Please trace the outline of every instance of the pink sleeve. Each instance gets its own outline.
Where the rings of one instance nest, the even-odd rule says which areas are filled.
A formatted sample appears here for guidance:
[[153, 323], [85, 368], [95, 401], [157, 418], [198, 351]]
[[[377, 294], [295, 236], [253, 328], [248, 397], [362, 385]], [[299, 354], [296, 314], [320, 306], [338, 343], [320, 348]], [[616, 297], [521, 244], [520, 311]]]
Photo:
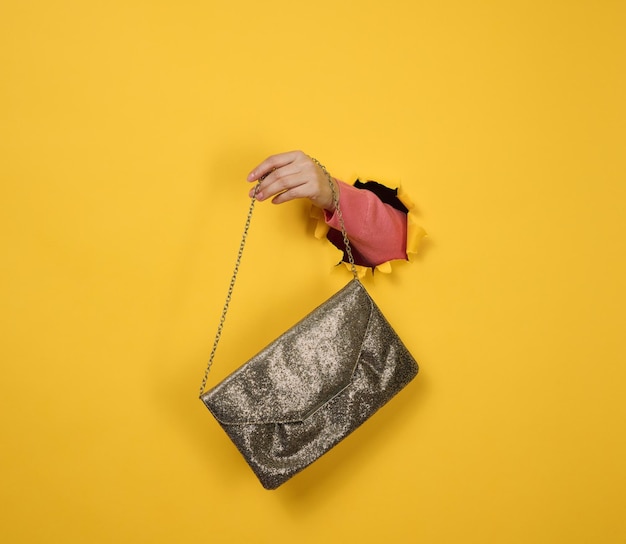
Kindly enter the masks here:
[[[407, 235], [407, 219], [406, 214], [383, 202], [371, 191], [357, 188], [338, 180], [339, 190], [339, 200], [347, 234], [351, 243], [372, 267], [376, 266], [390, 260], [407, 259], [406, 249]], [[325, 211], [325, 220], [330, 227], [339, 230], [341, 229], [337, 214]]]

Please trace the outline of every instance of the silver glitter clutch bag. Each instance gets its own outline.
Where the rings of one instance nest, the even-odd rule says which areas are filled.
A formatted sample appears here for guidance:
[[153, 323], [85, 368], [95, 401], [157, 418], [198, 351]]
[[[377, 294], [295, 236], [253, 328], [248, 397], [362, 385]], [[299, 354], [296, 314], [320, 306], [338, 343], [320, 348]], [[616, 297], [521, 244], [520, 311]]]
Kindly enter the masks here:
[[[274, 489], [316, 460], [353, 431], [385, 404], [417, 375], [418, 365], [358, 279], [340, 214], [343, 234], [354, 277], [347, 285], [280, 336], [216, 386], [205, 393], [206, 383], [234, 284], [254, 204], [253, 198], [223, 314], [200, 392], [201, 399], [239, 450], [266, 489]], [[334, 187], [326, 170], [322, 168], [329, 178], [337, 207], [338, 201]]]

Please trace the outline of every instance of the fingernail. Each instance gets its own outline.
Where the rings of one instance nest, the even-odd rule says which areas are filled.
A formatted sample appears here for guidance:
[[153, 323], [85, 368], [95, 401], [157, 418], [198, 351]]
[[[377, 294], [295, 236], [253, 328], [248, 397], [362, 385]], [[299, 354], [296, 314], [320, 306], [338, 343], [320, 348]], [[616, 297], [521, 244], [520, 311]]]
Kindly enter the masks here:
[[254, 171], [252, 172], [250, 172], [247, 177], [247, 181], [253, 181], [255, 178]]

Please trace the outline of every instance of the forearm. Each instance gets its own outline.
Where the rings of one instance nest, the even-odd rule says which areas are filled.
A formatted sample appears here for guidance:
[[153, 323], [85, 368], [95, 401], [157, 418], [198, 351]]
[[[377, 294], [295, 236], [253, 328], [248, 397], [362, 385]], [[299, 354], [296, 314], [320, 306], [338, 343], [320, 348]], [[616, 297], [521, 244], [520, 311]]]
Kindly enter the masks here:
[[[366, 262], [366, 266], [376, 266], [387, 261], [399, 259], [406, 259], [407, 221], [406, 214], [381, 201], [374, 193], [366, 190], [358, 189], [343, 182], [338, 182], [339, 190], [339, 200], [347, 234], [351, 244], [360, 254]], [[341, 229], [338, 214], [325, 211], [325, 220], [330, 227], [337, 230]]]

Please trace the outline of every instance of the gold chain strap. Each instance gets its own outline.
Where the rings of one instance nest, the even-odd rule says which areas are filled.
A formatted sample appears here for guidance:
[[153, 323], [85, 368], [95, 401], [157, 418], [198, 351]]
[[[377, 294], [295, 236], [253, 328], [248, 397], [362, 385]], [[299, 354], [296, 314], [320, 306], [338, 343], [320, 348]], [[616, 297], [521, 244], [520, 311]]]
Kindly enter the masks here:
[[[256, 200], [256, 196], [263, 178], [261, 178], [255, 187], [248, 212], [241, 241], [237, 255], [234, 269], [231, 278], [224, 306], [222, 311], [212, 349], [210, 353], [209, 359], [200, 388], [200, 397], [205, 391], [206, 385], [220, 338], [234, 288], [250, 226], [252, 216]], [[335, 186], [331, 177], [327, 170], [317, 159], [310, 157], [317, 166], [319, 166], [329, 181], [334, 202], [341, 228], [343, 239], [354, 279], [358, 280], [358, 274], [356, 270], [349, 240], [346, 232], [342, 213], [339, 204], [339, 200]]]
[[336, 188], [331, 176], [325, 167], [316, 158], [310, 157], [313, 162], [321, 169], [327, 178], [330, 185], [334, 204], [340, 224], [341, 230], [346, 251], [353, 276], [358, 280], [358, 274], [356, 270], [350, 243], [347, 234], [341, 209], [339, 204], [339, 200]]
[[200, 397], [204, 392], [208, 377], [219, 341], [221, 337], [223, 327], [233, 291], [241, 261], [242, 256], [249, 229], [256, 200], [256, 195], [260, 185], [260, 181], [256, 185], [250, 205], [246, 220], [242, 237], [239, 248], [233, 273], [231, 278], [225, 303], [222, 312], [207, 367], [205, 371], [200, 390]]

